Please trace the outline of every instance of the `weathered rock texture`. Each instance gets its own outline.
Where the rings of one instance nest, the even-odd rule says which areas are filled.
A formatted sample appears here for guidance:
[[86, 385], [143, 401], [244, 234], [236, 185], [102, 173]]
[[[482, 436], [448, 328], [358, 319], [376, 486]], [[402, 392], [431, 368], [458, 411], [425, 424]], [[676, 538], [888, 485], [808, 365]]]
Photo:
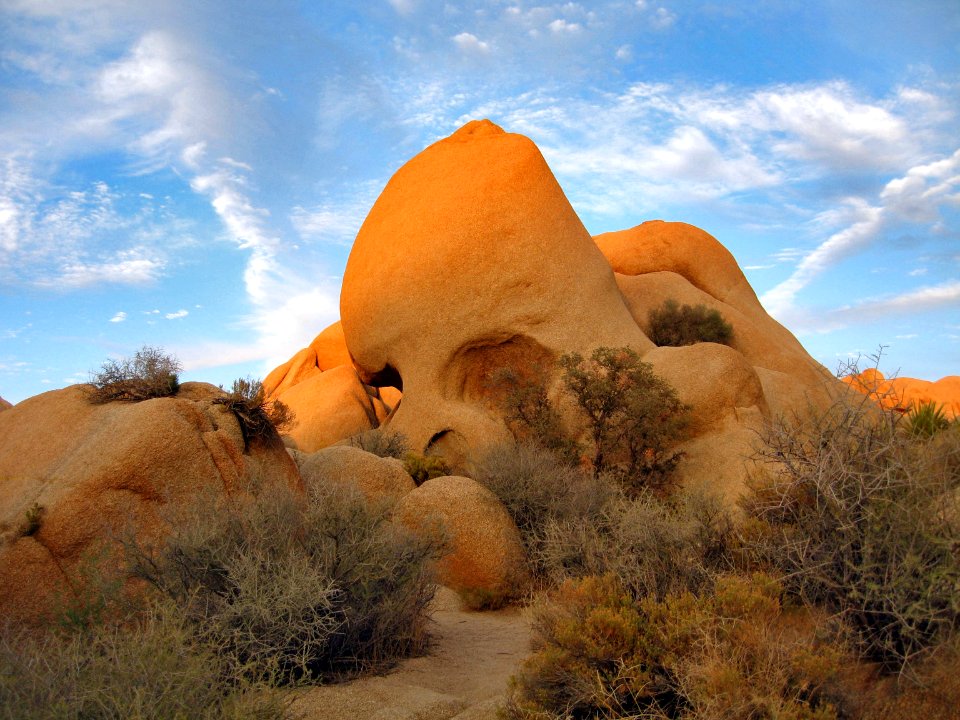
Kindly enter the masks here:
[[8, 409], [12, 407], [12, 404], [8, 401], [1, 397], [0, 398], [0, 411]]
[[[414, 451], [443, 454], [456, 466], [471, 453], [508, 437], [491, 379], [505, 367], [526, 375], [539, 371], [552, 372], [552, 394], [559, 392], [555, 359], [574, 350], [586, 356], [598, 346], [631, 346], [691, 404], [694, 417], [680, 474], [686, 484], [704, 483], [733, 496], [743, 486], [744, 458], [750, 455], [757, 431], [766, 419], [823, 402], [836, 380], [810, 357], [794, 337], [766, 313], [732, 255], [710, 234], [685, 223], [651, 221], [627, 230], [589, 237], [533, 142], [523, 136], [507, 133], [488, 121], [474, 121], [414, 157], [394, 175], [371, 210], [358, 235], [347, 264], [341, 296], [342, 331], [347, 353], [363, 384], [380, 387], [389, 430], [406, 434]], [[704, 343], [681, 348], [657, 348], [649, 339], [649, 313], [668, 299], [718, 310], [735, 331], [730, 347]], [[308, 347], [275, 373], [282, 397], [316, 378], [297, 381], [297, 376], [318, 372]]]
[[349, 446], [332, 446], [310, 453], [290, 451], [300, 471], [304, 484], [308, 487], [326, 484], [353, 484], [372, 502], [388, 501], [396, 502], [416, 488], [413, 479], [404, 469], [400, 461], [388, 458], [382, 458], [358, 448]]
[[916, 406], [931, 402], [942, 408], [948, 417], [960, 417], [960, 376], [947, 376], [936, 381], [932, 381], [903, 377], [888, 379], [880, 372], [874, 369], [868, 369], [860, 373], [842, 379], [850, 385], [860, 391], [868, 394], [876, 399], [885, 407], [905, 412]]
[[0, 617], [25, 622], [41, 621], [52, 605], [82, 594], [83, 567], [95, 558], [107, 563], [116, 537], [131, 531], [144, 542], [159, 539], [165, 531], [164, 508], [189, 501], [201, 493], [212, 498], [246, 490], [252, 481], [261, 486], [276, 482], [302, 489], [296, 466], [282, 447], [245, 446], [236, 417], [223, 406], [210, 402], [221, 392], [209, 385], [186, 382], [178, 396], [133, 403], [91, 404], [88, 399], [89, 386], [74, 386], [29, 398], [0, 415]]
[[522, 590], [527, 579], [525, 556], [517, 527], [498, 498], [489, 490], [470, 478], [454, 476], [445, 476], [429, 480], [403, 498], [396, 511], [399, 520], [417, 532], [442, 532], [449, 544], [449, 550], [438, 564], [438, 577], [441, 583], [476, 603], [502, 600]]

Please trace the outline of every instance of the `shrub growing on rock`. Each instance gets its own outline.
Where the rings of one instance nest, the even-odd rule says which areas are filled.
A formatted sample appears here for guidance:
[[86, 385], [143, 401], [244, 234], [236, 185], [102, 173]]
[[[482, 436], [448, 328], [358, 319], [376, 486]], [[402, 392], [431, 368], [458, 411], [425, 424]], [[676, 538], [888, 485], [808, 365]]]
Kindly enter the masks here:
[[448, 475], [450, 474], [450, 468], [442, 457], [431, 455], [420, 455], [409, 451], [403, 458], [404, 468], [411, 476], [418, 486], [431, 479]]
[[289, 430], [296, 422], [295, 414], [286, 404], [279, 400], [267, 401], [261, 380], [248, 377], [234, 380], [230, 392], [224, 397], [216, 398], [213, 402], [227, 407], [237, 418], [244, 440], [245, 446], [255, 443], [271, 444], [280, 442], [279, 433]]
[[94, 402], [103, 403], [117, 400], [124, 401], [138, 401], [175, 395], [179, 389], [179, 375], [181, 368], [179, 361], [159, 348], [144, 346], [131, 358], [119, 360], [110, 360], [104, 363], [99, 371], [92, 373], [90, 382], [93, 387], [91, 398]]
[[648, 315], [650, 336], [651, 341], [660, 346], [681, 346], [704, 342], [711, 342], [730, 345], [733, 335], [732, 326], [724, 320], [720, 312], [703, 305], [679, 305], [675, 300], [667, 299], [661, 307], [651, 310]]
[[350, 445], [383, 458], [394, 458], [403, 460], [410, 451], [409, 445], [406, 436], [401, 433], [389, 433], [380, 428], [374, 428], [351, 436], [348, 440]]

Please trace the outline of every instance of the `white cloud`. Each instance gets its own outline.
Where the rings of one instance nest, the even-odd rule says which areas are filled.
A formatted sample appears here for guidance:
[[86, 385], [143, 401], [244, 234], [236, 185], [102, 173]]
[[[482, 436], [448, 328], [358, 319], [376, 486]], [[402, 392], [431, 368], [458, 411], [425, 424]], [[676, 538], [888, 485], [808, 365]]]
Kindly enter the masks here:
[[155, 283], [161, 275], [165, 266], [163, 262], [154, 259], [129, 257], [129, 258], [103, 262], [80, 262], [67, 264], [61, 270], [61, 274], [55, 278], [45, 278], [36, 282], [40, 287], [53, 288], [63, 287], [73, 289], [106, 284], [141, 285]]
[[114, 316], [110, 318], [109, 322], [114, 323], [119, 323], [125, 321], [127, 318], [127, 313], [123, 311], [118, 311]]
[[479, 40], [474, 34], [467, 32], [461, 32], [453, 37], [452, 39], [459, 49], [464, 52], [485, 54], [490, 52], [490, 45], [486, 42]]
[[913, 270], [909, 271], [908, 275], [912, 277], [916, 277], [921, 276], [927, 274], [928, 269], [924, 267], [922, 268], [917, 268]]
[[665, 30], [672, 26], [676, 20], [676, 14], [664, 7], [659, 7], [653, 14], [651, 18], [651, 25], [658, 30]]
[[615, 55], [616, 59], [623, 61], [628, 61], [632, 59], [633, 55], [633, 51], [632, 46], [628, 44], [624, 44], [617, 48]]
[[765, 293], [760, 299], [767, 311], [772, 315], [782, 320], [788, 316], [793, 307], [796, 296], [803, 289], [816, 277], [840, 260], [865, 247], [874, 240], [882, 225], [883, 217], [883, 208], [871, 206], [860, 198], [850, 198], [846, 204], [846, 211], [849, 218], [850, 225], [832, 235], [811, 252], [804, 256], [790, 277]]
[[888, 182], [881, 194], [881, 199], [890, 210], [906, 220], [917, 222], [929, 222], [937, 219], [940, 207], [944, 205], [960, 206], [960, 150], [957, 150], [952, 156], [911, 168], [904, 176]]
[[388, 0], [388, 2], [394, 9], [397, 12], [404, 15], [412, 13], [416, 8], [416, 0]]
[[165, 318], [170, 320], [180, 319], [189, 316], [189, 311], [182, 309], [175, 312], [165, 314]]
[[562, 18], [557, 18], [550, 22], [547, 26], [552, 33], [560, 35], [565, 34], [578, 34], [582, 29], [579, 23], [570, 22]]
[[[799, 332], [824, 333], [842, 329], [854, 325], [861, 325], [898, 315], [915, 315], [923, 312], [956, 306], [960, 310], [960, 281], [952, 280], [936, 285], [927, 286], [892, 296], [866, 299], [846, 306], [822, 312], [807, 312], [802, 321], [794, 327]], [[902, 339], [916, 336], [898, 336]]]

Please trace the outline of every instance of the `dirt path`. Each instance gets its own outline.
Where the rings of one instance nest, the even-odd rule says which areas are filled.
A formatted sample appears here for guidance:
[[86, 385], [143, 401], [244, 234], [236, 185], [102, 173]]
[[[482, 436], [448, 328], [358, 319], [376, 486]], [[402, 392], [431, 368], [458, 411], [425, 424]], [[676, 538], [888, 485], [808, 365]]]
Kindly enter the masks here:
[[495, 720], [497, 707], [502, 703], [509, 678], [529, 651], [530, 630], [527, 621], [517, 609], [481, 613], [461, 611], [457, 597], [451, 592], [442, 588], [433, 607], [434, 646], [427, 656], [405, 661], [387, 675], [362, 679], [350, 683], [311, 689], [296, 701], [293, 709], [306, 720]]

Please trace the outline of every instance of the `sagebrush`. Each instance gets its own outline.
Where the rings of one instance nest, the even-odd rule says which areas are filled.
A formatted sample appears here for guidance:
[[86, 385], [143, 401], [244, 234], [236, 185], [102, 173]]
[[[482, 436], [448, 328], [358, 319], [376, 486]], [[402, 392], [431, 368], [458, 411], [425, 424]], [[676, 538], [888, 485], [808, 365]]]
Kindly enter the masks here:
[[233, 413], [237, 420], [246, 446], [259, 443], [270, 445], [281, 445], [280, 434], [292, 428], [296, 423], [295, 413], [284, 403], [278, 399], [267, 400], [261, 380], [248, 377], [234, 380], [231, 389], [225, 396], [214, 399], [213, 403], [225, 406]]
[[131, 358], [116, 360], [110, 360], [104, 363], [99, 371], [91, 373], [90, 383], [93, 387], [91, 398], [94, 402], [103, 403], [114, 401], [138, 401], [175, 395], [179, 389], [179, 374], [182, 368], [178, 360], [160, 348], [144, 346]]

